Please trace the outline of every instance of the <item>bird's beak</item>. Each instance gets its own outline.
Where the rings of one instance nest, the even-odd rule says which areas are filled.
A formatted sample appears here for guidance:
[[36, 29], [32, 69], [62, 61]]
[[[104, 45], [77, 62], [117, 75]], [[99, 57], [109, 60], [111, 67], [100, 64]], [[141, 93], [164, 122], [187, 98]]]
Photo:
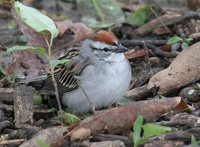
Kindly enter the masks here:
[[128, 51], [128, 48], [125, 47], [120, 44], [120, 46], [119, 44], [117, 48], [116, 49], [117, 54], [118, 53], [122, 53]]

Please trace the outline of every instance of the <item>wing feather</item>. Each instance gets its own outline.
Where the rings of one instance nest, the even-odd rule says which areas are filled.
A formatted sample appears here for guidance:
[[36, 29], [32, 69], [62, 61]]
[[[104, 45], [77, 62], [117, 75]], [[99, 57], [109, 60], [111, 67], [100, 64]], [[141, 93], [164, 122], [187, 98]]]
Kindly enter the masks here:
[[[78, 82], [79, 82], [75, 77], [74, 75], [80, 75], [84, 68], [89, 64], [89, 60], [87, 59], [74, 60], [74, 58], [78, 56], [79, 52], [79, 48], [78, 50], [79, 45], [70, 49], [64, 54], [60, 57], [60, 59], [67, 58], [67, 59], [71, 59], [71, 62], [63, 66], [58, 66], [55, 71], [54, 73], [55, 79], [57, 83], [58, 87], [58, 90], [59, 94], [62, 94], [73, 90], [77, 88], [78, 86]], [[54, 92], [54, 88], [52, 82], [52, 78], [50, 74], [46, 80], [45, 79], [43, 91], [49, 91]]]

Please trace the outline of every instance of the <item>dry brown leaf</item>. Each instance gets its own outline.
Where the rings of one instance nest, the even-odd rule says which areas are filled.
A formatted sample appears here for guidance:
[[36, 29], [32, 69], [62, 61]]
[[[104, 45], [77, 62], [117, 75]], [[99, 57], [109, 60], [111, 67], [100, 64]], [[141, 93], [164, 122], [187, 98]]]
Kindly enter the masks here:
[[146, 55], [145, 54], [144, 50], [140, 50], [136, 51], [135, 49], [132, 49], [126, 52], [125, 53], [126, 58], [129, 59], [133, 59], [138, 57], [142, 57]]
[[148, 84], [148, 89], [150, 89], [155, 86], [156, 86], [160, 88], [158, 92], [160, 94], [164, 94], [172, 91], [190, 83], [200, 79], [200, 42], [198, 42], [188, 48], [183, 50], [174, 60], [167, 69], [161, 71], [154, 75], [150, 80]]
[[[36, 53], [32, 51], [28, 50], [24, 51], [15, 51], [13, 54], [14, 59], [12, 63], [8, 66], [6, 70], [7, 70], [8, 74], [14, 74], [15, 76], [23, 78], [28, 77], [32, 77], [37, 76], [42, 74], [46, 74], [49, 70], [49, 64], [48, 66], [47, 61], [42, 60], [43, 58]], [[42, 58], [39, 58], [40, 57]]]
[[[140, 101], [116, 108], [111, 109], [104, 112], [85, 119], [77, 126], [72, 129], [68, 134], [71, 138], [71, 140], [75, 140], [78, 139], [82, 140], [87, 138], [93, 135], [103, 132], [111, 133], [115, 133], [129, 129], [133, 126], [134, 121], [136, 120], [137, 116], [142, 115], [145, 119], [146, 121], [150, 122], [156, 119], [160, 116], [169, 111], [173, 109], [176, 109], [176, 107], [180, 108], [179, 105], [182, 101], [183, 100], [179, 97], [175, 97], [173, 98], [161, 99], [157, 99], [144, 101]], [[181, 110], [188, 108], [187, 104], [185, 107], [180, 107], [183, 109]]]

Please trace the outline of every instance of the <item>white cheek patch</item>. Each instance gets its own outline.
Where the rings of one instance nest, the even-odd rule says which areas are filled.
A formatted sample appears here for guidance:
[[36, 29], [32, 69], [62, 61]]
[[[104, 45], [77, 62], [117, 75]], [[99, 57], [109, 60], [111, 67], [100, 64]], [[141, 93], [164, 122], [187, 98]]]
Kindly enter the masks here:
[[112, 49], [116, 48], [114, 46], [106, 44], [102, 42], [97, 41], [93, 43], [92, 46], [93, 47], [97, 49], [102, 49], [103, 50], [105, 48]]

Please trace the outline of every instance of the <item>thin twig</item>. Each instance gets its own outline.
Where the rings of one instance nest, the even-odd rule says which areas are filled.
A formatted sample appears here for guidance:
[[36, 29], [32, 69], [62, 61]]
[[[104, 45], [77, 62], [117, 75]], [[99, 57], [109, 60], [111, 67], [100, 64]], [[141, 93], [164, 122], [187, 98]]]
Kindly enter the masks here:
[[144, 41], [146, 46], [146, 47], [152, 49], [155, 54], [159, 56], [168, 57], [175, 57], [179, 54], [176, 52], [169, 52], [163, 51], [158, 47], [155, 45], [162, 45], [162, 44], [164, 45], [168, 42], [165, 40], [125, 40], [120, 42], [122, 43], [122, 44], [126, 46], [144, 46]]
[[142, 39], [135, 39], [127, 40], [123, 40], [120, 42], [126, 46], [133, 45], [137, 46], [138, 45], [143, 45], [143, 42], [150, 44], [157, 45], [166, 45], [167, 44], [167, 40], [163, 40], [153, 39], [144, 39], [140, 38]]
[[148, 48], [147, 47], [145, 42], [143, 40], [143, 45], [145, 53], [145, 57], [147, 61], [147, 64], [149, 68], [149, 72], [150, 72], [152, 76], [153, 74], [150, 61], [149, 58]]
[[169, 31], [170, 35], [171, 33], [171, 31], [165, 24], [162, 20], [161, 18], [160, 20], [160, 18], [153, 8], [150, 6], [149, 5], [151, 12], [152, 10], [152, 12], [158, 19], [158, 20], [167, 31]]
[[146, 46], [151, 49], [153, 50], [153, 51], [156, 55], [170, 58], [176, 57], [178, 54], [179, 53], [174, 53], [162, 51], [159, 47], [157, 47], [154, 45], [146, 43]]

